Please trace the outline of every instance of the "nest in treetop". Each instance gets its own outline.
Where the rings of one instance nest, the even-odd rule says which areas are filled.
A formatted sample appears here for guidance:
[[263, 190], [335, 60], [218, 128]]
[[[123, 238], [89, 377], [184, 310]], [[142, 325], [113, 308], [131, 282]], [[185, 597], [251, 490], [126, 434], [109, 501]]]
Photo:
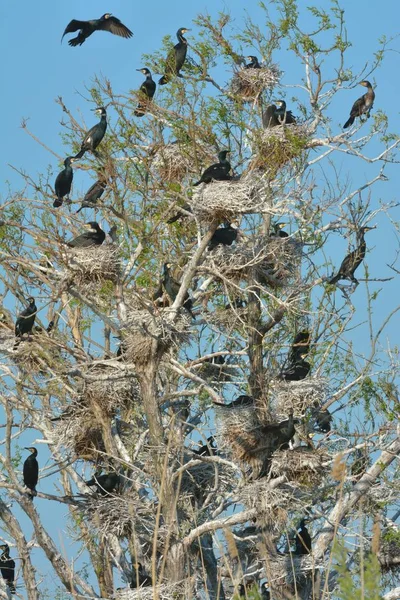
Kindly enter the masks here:
[[161, 353], [165, 352], [174, 346], [179, 349], [181, 345], [189, 341], [191, 334], [190, 327], [192, 320], [190, 315], [185, 308], [178, 309], [177, 318], [172, 322], [168, 317], [175, 313], [171, 308], [152, 308], [148, 310], [140, 309], [132, 309], [128, 306], [128, 317], [125, 325], [123, 341], [124, 345], [124, 355], [130, 360], [136, 364], [146, 364], [154, 352]]
[[131, 407], [133, 403], [137, 403], [140, 399], [140, 388], [134, 373], [128, 373], [126, 369], [122, 369], [117, 365], [95, 364], [87, 370], [86, 375], [91, 379], [86, 379], [82, 396], [85, 405], [89, 405], [92, 400], [111, 416], [119, 409]]
[[281, 72], [276, 65], [272, 65], [268, 68], [264, 67], [257, 69], [251, 68], [243, 69], [235, 73], [230, 86], [230, 92], [232, 95], [239, 96], [242, 101], [253, 101], [257, 100], [261, 93], [267, 89], [272, 90], [277, 84], [281, 76]]
[[211, 164], [215, 159], [215, 149], [208, 144], [198, 143], [194, 145], [174, 142], [157, 146], [153, 152], [152, 167], [157, 173], [161, 179], [167, 182], [179, 182], [189, 175], [195, 176], [199, 171], [200, 165]]
[[267, 213], [271, 211], [271, 192], [268, 183], [261, 177], [252, 172], [238, 180], [226, 181], [213, 181], [208, 184], [203, 183], [196, 187], [191, 198], [188, 201], [192, 209], [194, 215], [200, 220], [204, 222], [209, 222], [217, 220], [222, 221], [233, 221], [237, 215], [256, 213]]
[[289, 161], [297, 157], [301, 157], [306, 149], [311, 133], [310, 127], [306, 124], [288, 124], [258, 131], [255, 135], [252, 160], [248, 169], [261, 169], [268, 174], [268, 180], [274, 179], [279, 169]]
[[243, 279], [247, 280], [250, 274], [260, 283], [274, 287], [280, 287], [286, 284], [289, 278], [293, 276], [300, 259], [302, 250], [302, 244], [291, 237], [283, 238], [264, 236], [258, 238], [240, 241], [230, 246], [219, 245], [216, 249], [207, 253], [203, 266], [211, 270], [215, 275], [236, 281]]
[[111, 495], [101, 496], [98, 494], [89, 497], [81, 505], [82, 514], [99, 532], [103, 537], [111, 534], [121, 538], [129, 538], [133, 533], [137, 510], [137, 502], [135, 502], [130, 491], [128, 495]]
[[162, 584], [154, 587], [143, 587], [136, 589], [124, 588], [120, 588], [113, 594], [112, 598], [116, 600], [154, 600], [155, 597], [159, 600], [186, 600], [194, 597], [193, 590], [193, 581], [188, 579], [182, 582]]
[[72, 277], [73, 284], [78, 285], [90, 282], [95, 282], [100, 283], [106, 281], [116, 282], [119, 276], [121, 263], [119, 247], [114, 244], [105, 244], [86, 248], [70, 248], [63, 252], [62, 257], [63, 261]]
[[379, 562], [383, 571], [387, 571], [398, 570], [400, 567], [400, 531], [393, 528], [389, 528], [383, 532], [380, 543], [380, 547], [377, 556]]
[[279, 420], [286, 418], [288, 411], [292, 409], [295, 417], [304, 417], [307, 409], [321, 406], [326, 402], [329, 396], [329, 391], [327, 379], [320, 377], [309, 377], [300, 381], [291, 381], [269, 380], [268, 392], [268, 396], [266, 400], [266, 405], [273, 410]]
[[272, 477], [276, 477], [284, 475], [288, 481], [295, 481], [296, 483], [307, 487], [317, 485], [321, 480], [322, 475], [326, 469], [325, 464], [329, 457], [326, 453], [318, 450], [312, 450], [306, 446], [292, 450], [277, 451], [273, 454], [270, 473]]

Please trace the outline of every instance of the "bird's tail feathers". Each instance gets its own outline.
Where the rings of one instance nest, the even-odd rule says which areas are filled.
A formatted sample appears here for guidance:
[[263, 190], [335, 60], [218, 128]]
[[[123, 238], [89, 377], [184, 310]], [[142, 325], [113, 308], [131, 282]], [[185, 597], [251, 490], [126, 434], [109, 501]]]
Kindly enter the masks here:
[[340, 272], [327, 281], [331, 285], [332, 285], [336, 284], [341, 278]]
[[164, 85], [168, 83], [169, 82], [169, 78], [165, 75], [163, 75], [159, 80], [159, 85]]
[[355, 119], [355, 117], [350, 116], [349, 118], [343, 126], [344, 130], [345, 129], [349, 127], [354, 123]]
[[61, 198], [57, 198], [53, 203], [53, 207], [56, 208], [61, 207], [63, 203], [63, 199]]

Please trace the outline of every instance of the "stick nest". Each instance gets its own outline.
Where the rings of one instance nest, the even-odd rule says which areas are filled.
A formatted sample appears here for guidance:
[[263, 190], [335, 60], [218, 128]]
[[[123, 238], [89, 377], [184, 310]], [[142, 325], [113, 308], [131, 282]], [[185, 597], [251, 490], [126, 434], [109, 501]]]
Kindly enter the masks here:
[[115, 495], [101, 496], [97, 494], [88, 498], [85, 502], [82, 512], [84, 517], [104, 536], [111, 534], [115, 535], [119, 538], [129, 537], [133, 534], [135, 520], [138, 507], [132, 497], [127, 495], [119, 496]]
[[96, 424], [93, 412], [89, 409], [81, 406], [80, 402], [75, 402], [68, 406], [68, 412], [56, 425], [53, 431], [53, 438], [56, 443], [56, 448], [65, 452], [65, 450], [70, 451], [72, 455], [85, 460], [97, 460], [99, 456], [99, 452], [106, 452], [101, 426]]
[[269, 187], [263, 179], [253, 173], [249, 173], [246, 177], [241, 178], [240, 180], [226, 181], [213, 181], [208, 184], [203, 183], [198, 186], [189, 200], [194, 215], [204, 222], [209, 222], [217, 219], [221, 221], [232, 221], [237, 215], [244, 214], [269, 212], [271, 205], [271, 196]]
[[243, 69], [235, 73], [231, 83], [230, 90], [233, 95], [238, 96], [244, 101], [252, 101], [257, 100], [261, 93], [266, 89], [272, 90], [276, 85], [278, 83], [281, 76], [281, 72], [276, 65], [271, 65], [270, 68], [263, 67], [258, 69], [248, 68], [250, 69]]
[[321, 406], [327, 401], [329, 394], [328, 382], [325, 378], [317, 377], [309, 377], [303, 380], [290, 382], [276, 380], [269, 383], [269, 395], [267, 401], [268, 406], [273, 410], [276, 415], [278, 420], [282, 420], [287, 417], [288, 412], [292, 409], [295, 417], [304, 417], [308, 408]]
[[127, 371], [111, 365], [98, 364], [90, 367], [86, 374], [90, 379], [86, 380], [84, 390], [82, 395], [84, 404], [89, 405], [91, 401], [96, 402], [107, 414], [112, 415], [120, 408], [129, 408], [133, 403], [137, 403], [140, 399], [140, 388], [137, 379], [133, 373], [127, 373]]
[[390, 529], [384, 532], [381, 541], [379, 551], [377, 555], [378, 560], [381, 566], [384, 571], [395, 570], [397, 571], [400, 567], [400, 532]]
[[249, 274], [253, 275], [260, 283], [278, 287], [285, 285], [290, 277], [294, 275], [297, 266], [301, 257], [302, 247], [301, 243], [291, 238], [278, 238], [266, 236], [262, 236], [258, 238], [243, 241], [231, 246], [220, 245], [208, 254], [203, 265], [209, 269], [217, 276], [236, 281], [243, 279], [247, 280]]
[[75, 285], [86, 284], [90, 282], [100, 283], [106, 281], [116, 282], [120, 272], [120, 255], [118, 246], [114, 244], [107, 244], [103, 245], [86, 248], [69, 248], [63, 255], [63, 259], [71, 276], [73, 276], [73, 282]]
[[189, 589], [191, 586], [186, 582], [171, 583], [159, 585], [155, 587], [143, 587], [136, 590], [127, 588], [118, 590], [112, 597], [116, 600], [154, 600], [155, 597], [159, 600], [185, 600], [193, 597], [193, 590]]
[[193, 147], [181, 143], [169, 143], [156, 148], [152, 163], [152, 168], [156, 170], [160, 178], [168, 182], [176, 181], [181, 182], [188, 174], [193, 175], [197, 174], [199, 170], [198, 165], [207, 164], [211, 164], [215, 156], [215, 149], [207, 144], [196, 144], [193, 157]]
[[287, 521], [288, 517], [288, 512], [292, 509], [294, 500], [293, 496], [289, 490], [285, 488], [271, 488], [269, 483], [265, 478], [245, 486], [240, 492], [240, 499], [248, 509], [256, 509], [257, 513], [257, 520], [275, 527], [280, 531]]
[[274, 477], [285, 475], [288, 481], [294, 481], [301, 485], [308, 486], [317, 485], [321, 480], [322, 475], [326, 468], [323, 463], [329, 458], [325, 452], [314, 450], [314, 451], [306, 447], [293, 450], [276, 451], [272, 457], [270, 475]]
[[274, 588], [280, 586], [293, 585], [295, 580], [298, 585], [305, 584], [307, 580], [316, 569], [316, 564], [312, 557], [313, 556], [297, 556], [288, 554], [286, 557], [274, 557], [274, 559], [268, 560], [267, 567], [268, 577], [270, 585]]
[[262, 130], [255, 136], [255, 146], [253, 152], [254, 157], [250, 165], [250, 169], [266, 169], [269, 174], [268, 179], [273, 179], [281, 167], [291, 160], [297, 157], [301, 157], [306, 149], [311, 133], [310, 127], [306, 124], [289, 124]]
[[139, 309], [129, 309], [124, 338], [124, 350], [127, 358], [137, 364], [145, 364], [155, 352], [165, 352], [173, 347], [179, 349], [181, 345], [189, 341], [191, 336], [191, 332], [189, 328], [192, 320], [190, 315], [185, 308], [178, 309], [177, 317], [173, 322], [167, 317], [175, 313], [171, 308], [163, 308], [154, 311]]
[[58, 369], [61, 358], [60, 351], [56, 344], [52, 343], [51, 338], [44, 332], [42, 333], [34, 333], [29, 341], [25, 338], [14, 348], [15, 337], [12, 338], [14, 344], [10, 349], [12, 359], [20, 369], [29, 373], [35, 373], [39, 375], [47, 376], [49, 367], [53, 369]]

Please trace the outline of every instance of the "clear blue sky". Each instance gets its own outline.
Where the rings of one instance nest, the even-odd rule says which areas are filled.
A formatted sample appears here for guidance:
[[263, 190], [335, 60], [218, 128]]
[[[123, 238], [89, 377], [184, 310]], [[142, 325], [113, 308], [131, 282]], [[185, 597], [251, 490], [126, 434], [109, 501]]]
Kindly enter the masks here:
[[[60, 96], [75, 115], [80, 111], [88, 124], [93, 122], [92, 106], [82, 96], [87, 97], [85, 90], [95, 74], [108, 76], [115, 90], [123, 92], [140, 87], [142, 75], [135, 70], [144, 66], [140, 55], [159, 49], [163, 35], [174, 35], [179, 26], [193, 27], [187, 39], [193, 44], [196, 37], [196, 27], [191, 23], [198, 13], [207, 11], [212, 15], [227, 8], [235, 19], [235, 24], [239, 31], [247, 12], [254, 18], [260, 13], [256, 3], [231, 0], [228, 4], [217, 0], [204, 2], [191, 0], [162, 2], [158, 0], [140, 3], [126, 0], [85, 0], [22, 2], [3, 0], [0, 7], [2, 72], [2, 124], [0, 170], [0, 199], [6, 197], [9, 189], [16, 191], [23, 187], [23, 181], [7, 164], [23, 169], [35, 178], [37, 173], [46, 171], [50, 164], [56, 173], [58, 166], [55, 157], [39, 145], [20, 128], [22, 118], [28, 119], [28, 128], [57, 154], [64, 157], [65, 151], [60, 138], [62, 113], [54, 98]], [[377, 39], [383, 35], [390, 37], [398, 34], [398, 0], [389, 0], [380, 4], [368, 4], [363, 0], [348, 0], [344, 2], [349, 40], [354, 44], [349, 53], [349, 65], [355, 72], [361, 69], [378, 47]], [[125, 23], [135, 34], [129, 41], [100, 31], [93, 35], [82, 47], [72, 48], [67, 45], [68, 35], [60, 45], [63, 30], [72, 18], [87, 19], [100, 17], [104, 12], [111, 12]], [[375, 107], [383, 110], [389, 115], [391, 131], [399, 131], [399, 52], [389, 52], [383, 66], [373, 75], [377, 85]], [[368, 256], [371, 277], [382, 276], [382, 266], [394, 259], [398, 241], [389, 222], [379, 218], [379, 230], [370, 234], [374, 249]], [[400, 186], [398, 166], [392, 166], [387, 171], [390, 181], [373, 188], [374, 207], [381, 201], [388, 202], [396, 199]], [[352, 103], [364, 90], [357, 89], [339, 93], [330, 113], [339, 130], [347, 116]], [[54, 507], [45, 500], [36, 501], [47, 522], [52, 521], [52, 534], [57, 541], [64, 537], [59, 524], [66, 512], [66, 507]], [[397, 281], [384, 284], [385, 290], [376, 307], [377, 320], [381, 321], [390, 308], [395, 306], [400, 295]], [[288, 85], [297, 83], [303, 75], [290, 61], [287, 51], [273, 57], [285, 72], [284, 83]], [[377, 168], [357, 161], [351, 173], [353, 184], [359, 185], [371, 177]], [[75, 197], [88, 186], [81, 172], [75, 177]], [[337, 236], [337, 260], [339, 264], [347, 243]], [[397, 343], [398, 319], [397, 326], [389, 331], [393, 344]], [[35, 551], [36, 563], [46, 571], [48, 566], [40, 560], [40, 553]], [[339, 158], [337, 164], [346, 173], [345, 158]], [[319, 6], [326, 9], [329, 5], [328, 0], [320, 0]], [[399, 40], [394, 40], [392, 48], [400, 50]], [[297, 92], [285, 89], [288, 99]], [[61, 549], [69, 554], [70, 550], [65, 542]], [[399, 219], [399, 209], [393, 213], [393, 218]], [[52, 591], [51, 577], [45, 582]], [[305, 8], [309, 3], [302, 0], [299, 5]], [[47, 479], [41, 484], [45, 490]], [[246, 54], [253, 52], [248, 47]]]

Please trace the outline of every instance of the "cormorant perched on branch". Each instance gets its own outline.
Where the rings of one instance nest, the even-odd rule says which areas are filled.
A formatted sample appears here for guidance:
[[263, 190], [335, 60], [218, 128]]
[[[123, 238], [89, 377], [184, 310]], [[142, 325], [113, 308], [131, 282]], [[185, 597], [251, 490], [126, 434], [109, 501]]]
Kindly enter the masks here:
[[100, 245], [104, 242], [106, 235], [104, 231], [100, 227], [97, 222], [87, 222], [84, 226], [89, 230], [66, 243], [70, 248], [85, 248]]
[[211, 456], [215, 454], [217, 450], [217, 448], [214, 437], [210, 435], [207, 439], [207, 444], [202, 445], [199, 449], [195, 450], [193, 450], [193, 453], [199, 456]]
[[273, 226], [273, 233], [269, 236], [272, 237], [286, 238], [290, 236], [289, 235], [286, 231], [283, 231], [283, 227], [284, 227], [288, 224], [284, 222], [280, 222], [282, 223], [275, 223]]
[[96, 487], [96, 491], [102, 495], [106, 495], [112, 493], [115, 489], [120, 483], [121, 479], [119, 474], [114, 472], [99, 475], [95, 474], [93, 478], [85, 482], [86, 485], [90, 487], [94, 486]]
[[147, 109], [149, 103], [152, 99], [155, 93], [156, 89], [156, 84], [152, 78], [151, 71], [147, 68], [136, 69], [147, 77], [140, 87], [139, 92], [140, 96], [139, 102], [137, 108], [134, 112], [135, 117], [143, 117]]
[[180, 71], [185, 61], [187, 50], [187, 39], [182, 35], [191, 29], [186, 28], [180, 28], [177, 32], [178, 43], [174, 47], [169, 53], [165, 62], [165, 74], [160, 78], [159, 83], [161, 85], [167, 84], [173, 76], [180, 76]]
[[311, 409], [311, 418], [315, 423], [315, 427], [320, 431], [328, 434], [331, 430], [331, 422], [333, 418], [331, 414], [327, 409], [323, 409], [316, 407]]
[[77, 159], [81, 158], [86, 151], [90, 151], [96, 154], [95, 151], [98, 146], [101, 142], [105, 134], [107, 127], [107, 115], [105, 107], [100, 107], [92, 110], [101, 117], [100, 121], [89, 130], [86, 134], [82, 142], [80, 151], [78, 153], [75, 157]]
[[263, 435], [262, 450], [266, 457], [262, 467], [257, 477], [259, 478], [266, 476], [269, 472], [271, 464], [271, 458], [274, 452], [289, 443], [292, 439], [296, 432], [294, 425], [295, 421], [293, 417], [293, 409], [288, 413], [289, 418], [279, 423], [274, 423], [262, 426], [261, 431]]
[[0, 568], [1, 574], [7, 585], [9, 589], [11, 594], [16, 594], [15, 583], [15, 561], [10, 558], [10, 550], [8, 544], [2, 544], [0, 547], [1, 554], [0, 555]]
[[[32, 330], [36, 318], [37, 308], [33, 297], [28, 297], [28, 307], [23, 310], [18, 316], [15, 325], [15, 334], [16, 338], [22, 338], [23, 335], [27, 333], [28, 337]], [[15, 346], [14, 347], [18, 345], [20, 340], [16, 340]]]
[[246, 64], [244, 68], [247, 69], [260, 69], [261, 67], [259, 63], [258, 58], [255, 56], [251, 56], [251, 55], [246, 57], [250, 62], [247, 64]]
[[299, 526], [300, 530], [296, 533], [295, 548], [294, 554], [299, 556], [304, 555], [310, 554], [312, 547], [312, 543], [310, 534], [306, 526], [306, 519], [302, 519]]
[[107, 179], [105, 175], [99, 173], [99, 177], [97, 181], [92, 185], [86, 193], [83, 199], [81, 207], [75, 212], [78, 213], [84, 208], [91, 208], [95, 207], [97, 200], [101, 197], [105, 190], [107, 185]]
[[[180, 288], [180, 284], [174, 279], [170, 273], [171, 263], [165, 263], [163, 267], [163, 278], [161, 282], [161, 289], [159, 288], [153, 297], [153, 301], [162, 296], [162, 289], [163, 287], [172, 303], [174, 301], [179, 292]], [[193, 319], [195, 319], [195, 316], [192, 311], [193, 302], [187, 291], [184, 297], [183, 307], [189, 312]]]
[[310, 350], [310, 345], [311, 337], [310, 332], [306, 330], [303, 330], [296, 334], [294, 338], [289, 355], [289, 363], [293, 363], [300, 359], [302, 354], [304, 356], [308, 354]]
[[136, 589], [142, 587], [148, 587], [152, 586], [152, 578], [144, 572], [144, 569], [141, 563], [137, 563], [137, 565], [133, 565], [134, 569], [133, 571], [132, 580], [130, 584], [130, 589]]
[[214, 250], [219, 244], [229, 246], [237, 239], [238, 233], [238, 229], [233, 227], [229, 222], [223, 227], [215, 230], [215, 231], [209, 242], [207, 247], [209, 251]]
[[36, 487], [38, 480], [39, 468], [37, 458], [38, 452], [35, 447], [26, 447], [25, 449], [29, 450], [31, 453], [29, 457], [25, 461], [23, 465], [23, 480], [26, 487], [30, 490], [29, 495], [30, 499], [33, 500], [33, 497], [37, 495]]
[[63, 37], [68, 33], [73, 33], [79, 30], [78, 36], [69, 40], [68, 44], [73, 47], [83, 44], [88, 37], [96, 31], [106, 31], [124, 38], [130, 38], [133, 34], [120, 20], [109, 13], [105, 13], [100, 19], [96, 19], [85, 21], [76, 20], [74, 19], [70, 21], [65, 30], [62, 37], [61, 42], [63, 41]]
[[289, 381], [299, 381], [304, 379], [309, 374], [311, 367], [309, 363], [303, 359], [308, 353], [300, 353], [297, 359], [292, 363], [283, 371], [282, 371], [278, 377], [278, 379]]
[[57, 198], [53, 203], [53, 207], [60, 207], [63, 203], [64, 197], [69, 195], [71, 189], [73, 178], [73, 170], [71, 164], [77, 159], [73, 157], [67, 157], [64, 161], [64, 168], [57, 176], [55, 183], [55, 191]]
[[361, 82], [360, 81], [360, 85], [367, 87], [367, 92], [362, 96], [355, 101], [350, 112], [350, 116], [342, 128], [347, 128], [353, 124], [356, 117], [361, 117], [364, 113], [369, 119], [371, 108], [372, 110], [375, 97], [375, 93], [370, 82], [365, 80]]
[[365, 232], [375, 228], [374, 227], [362, 226], [357, 233], [357, 247], [344, 258], [338, 272], [335, 276], [328, 280], [328, 284], [335, 284], [342, 279], [349, 279], [358, 286], [358, 280], [354, 277], [354, 273], [364, 259], [366, 252], [366, 243], [364, 237]]
[[212, 180], [222, 181], [231, 180], [232, 176], [229, 175], [229, 171], [231, 170], [231, 166], [229, 162], [226, 157], [229, 152], [228, 150], [224, 150], [219, 152], [218, 156], [219, 162], [214, 164], [207, 168], [205, 170], [198, 181], [193, 184], [193, 186], [197, 186], [203, 183], [210, 184]]

